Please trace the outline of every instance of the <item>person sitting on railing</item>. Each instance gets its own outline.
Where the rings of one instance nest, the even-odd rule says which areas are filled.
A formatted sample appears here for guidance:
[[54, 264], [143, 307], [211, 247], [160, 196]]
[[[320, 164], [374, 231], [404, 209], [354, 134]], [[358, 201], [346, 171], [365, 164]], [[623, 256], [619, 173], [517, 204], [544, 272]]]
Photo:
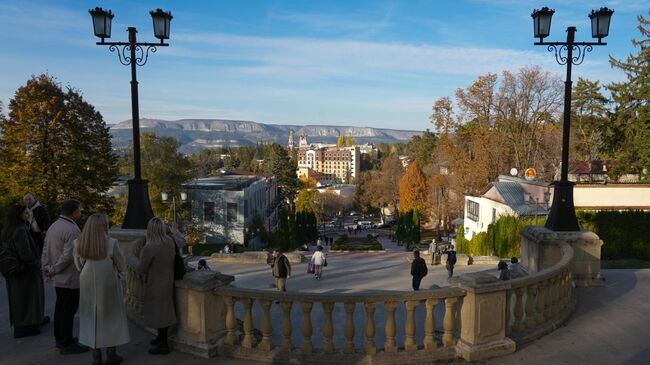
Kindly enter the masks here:
[[519, 263], [517, 257], [512, 257], [511, 259], [511, 263], [509, 266], [509, 270], [512, 275], [516, 275], [519, 274], [518, 269]]
[[511, 279], [511, 275], [509, 270], [508, 269], [508, 264], [504, 261], [500, 261], [498, 264], [498, 269], [500, 273], [499, 279], [504, 281], [509, 280]]

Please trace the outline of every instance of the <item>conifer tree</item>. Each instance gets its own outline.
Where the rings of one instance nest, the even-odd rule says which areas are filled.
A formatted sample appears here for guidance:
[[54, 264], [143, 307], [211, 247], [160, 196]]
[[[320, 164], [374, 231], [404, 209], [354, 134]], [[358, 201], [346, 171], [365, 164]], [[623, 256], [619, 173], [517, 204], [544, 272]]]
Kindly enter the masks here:
[[113, 199], [106, 194], [117, 174], [117, 161], [112, 152], [111, 138], [109, 130], [100, 113], [91, 105], [85, 101], [79, 92], [69, 87], [65, 92], [59, 83], [50, 75], [43, 74], [33, 77], [23, 86], [19, 88], [9, 103], [7, 117], [0, 119], [0, 154], [3, 173], [0, 182], [10, 195], [21, 196], [29, 191], [52, 210], [65, 198], [74, 198], [79, 199], [87, 211], [100, 211], [111, 214], [113, 207]]
[[622, 70], [627, 77], [627, 82], [619, 83], [614, 83], [609, 86], [613, 100], [616, 104], [615, 115], [613, 122], [616, 129], [622, 130], [624, 135], [619, 144], [619, 159], [626, 168], [638, 173], [642, 173], [642, 180], [650, 180], [650, 63], [650, 20], [640, 15], [638, 19], [640, 24], [638, 28], [642, 37], [637, 40], [632, 40], [633, 46], [639, 49], [639, 54], [630, 54], [625, 61], [610, 57], [611, 66]]

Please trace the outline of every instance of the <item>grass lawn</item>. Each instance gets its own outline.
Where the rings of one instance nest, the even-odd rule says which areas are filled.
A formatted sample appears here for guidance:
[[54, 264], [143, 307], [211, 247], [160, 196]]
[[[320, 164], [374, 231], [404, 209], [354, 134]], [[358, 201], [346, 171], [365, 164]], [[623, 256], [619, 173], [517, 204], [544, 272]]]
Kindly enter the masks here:
[[650, 268], [650, 261], [645, 260], [633, 259], [619, 259], [617, 260], [601, 260], [601, 265], [603, 269], [641, 269]]

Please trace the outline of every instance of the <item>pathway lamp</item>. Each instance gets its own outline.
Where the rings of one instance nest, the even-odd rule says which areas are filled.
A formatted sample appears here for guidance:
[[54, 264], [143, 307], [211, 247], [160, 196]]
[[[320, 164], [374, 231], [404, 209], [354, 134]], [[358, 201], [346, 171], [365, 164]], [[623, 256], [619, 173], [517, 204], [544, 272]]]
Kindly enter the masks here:
[[139, 118], [138, 84], [136, 70], [137, 66], [144, 66], [148, 59], [149, 52], [155, 53], [158, 47], [169, 46], [164, 39], [169, 39], [170, 29], [170, 23], [173, 18], [171, 12], [166, 12], [161, 9], [149, 12], [152, 17], [155, 37], [159, 39], [159, 43], [138, 42], [136, 37], [137, 31], [135, 27], [128, 27], [128, 42], [108, 42], [104, 40], [111, 37], [112, 21], [114, 17], [111, 11], [97, 7], [89, 11], [92, 17], [94, 33], [101, 40], [95, 44], [109, 47], [109, 51], [117, 53], [120, 64], [131, 67], [131, 92], [134, 170], [134, 178], [128, 181], [129, 190], [127, 208], [122, 228], [129, 229], [145, 229], [149, 220], [154, 216], [149, 197], [148, 191], [147, 180], [142, 179], [141, 172], [141, 164]]
[[[175, 196], [176, 195], [172, 194], [172, 199], [173, 219], [174, 223], [177, 223], [176, 202]], [[165, 192], [161, 192], [161, 199], [163, 203], [168, 203], [169, 199], [169, 194]], [[181, 192], [180, 195], [181, 202], [183, 203], [187, 202], [187, 193], [185, 192]]]
[[560, 181], [554, 181], [554, 188], [553, 201], [545, 227], [554, 231], [579, 231], [580, 229], [575, 212], [573, 197], [573, 189], [574, 183], [568, 181], [569, 149], [572, 83], [571, 76], [573, 65], [580, 65], [584, 60], [585, 54], [592, 51], [594, 46], [603, 46], [607, 44], [601, 40], [608, 35], [611, 17], [614, 11], [607, 8], [602, 8], [589, 14], [592, 28], [592, 37], [597, 38], [599, 42], [575, 42], [575, 35], [577, 28], [573, 26], [567, 27], [567, 37], [566, 42], [545, 42], [544, 38], [549, 37], [551, 21], [554, 11], [545, 7], [539, 10], [534, 10], [532, 15], [534, 26], [534, 37], [540, 40], [533, 45], [546, 46], [549, 52], [554, 52], [558, 64], [566, 66], [563, 132], [561, 175]]

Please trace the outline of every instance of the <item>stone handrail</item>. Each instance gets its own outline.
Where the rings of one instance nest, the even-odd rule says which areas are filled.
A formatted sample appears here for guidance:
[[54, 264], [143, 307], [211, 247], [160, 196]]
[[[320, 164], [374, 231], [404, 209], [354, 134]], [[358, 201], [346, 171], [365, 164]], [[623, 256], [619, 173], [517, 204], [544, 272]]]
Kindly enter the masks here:
[[125, 252], [126, 272], [126, 294], [125, 299], [127, 306], [128, 314], [131, 319], [141, 323], [143, 317], [145, 279], [144, 275], [140, 274], [137, 269], [139, 265], [139, 255], [145, 243], [145, 238], [135, 240], [131, 243]]
[[[294, 361], [309, 363], [317, 363], [323, 354], [335, 354], [344, 362], [361, 357], [368, 357], [377, 359], [403, 356], [407, 353], [432, 359], [448, 360], [455, 358], [457, 303], [466, 294], [463, 289], [449, 288], [411, 292], [386, 292], [368, 291], [339, 294], [329, 294], [265, 291], [225, 286], [214, 290], [214, 294], [225, 301], [225, 333], [224, 343], [231, 355], [249, 358], [270, 357], [290, 357], [295, 346], [292, 340], [293, 326], [292, 308], [295, 302], [300, 304], [302, 325], [301, 330], [303, 341]], [[314, 344], [312, 340], [313, 334], [312, 311], [317, 303], [323, 312], [323, 324], [317, 328], [321, 328], [322, 344]], [[385, 307], [385, 343], [376, 344], [377, 328], [375, 313], [379, 306]], [[437, 306], [444, 308], [443, 333], [438, 345], [434, 312]], [[237, 302], [243, 303], [243, 337], [239, 337], [235, 307]], [[345, 323], [334, 323], [332, 314], [337, 302], [345, 309]], [[357, 305], [365, 309], [365, 324], [359, 329], [353, 317]], [[274, 325], [271, 313], [274, 303], [280, 307], [283, 314], [281, 323]], [[262, 317], [260, 323], [255, 324], [253, 320], [253, 305], [258, 301], [262, 309]], [[424, 305], [425, 317], [423, 324], [416, 323], [415, 311], [419, 305]], [[282, 330], [282, 341], [278, 345], [272, 341], [274, 327]], [[400, 323], [401, 316], [396, 317], [396, 311], [402, 302], [406, 312], [404, 321]], [[355, 345], [355, 335], [359, 330], [363, 335], [363, 347]], [[397, 328], [404, 328], [404, 343], [397, 343]], [[343, 346], [336, 348], [334, 336], [345, 337]], [[418, 345], [416, 331], [423, 335], [423, 343]], [[255, 336], [254, 328], [261, 328], [261, 336]], [[251, 352], [258, 352], [257, 356], [251, 356]]]
[[560, 260], [552, 266], [531, 275], [509, 281], [506, 293], [506, 335], [514, 339], [520, 344], [528, 342], [552, 330], [565, 321], [572, 311], [573, 305], [572, 299], [573, 291], [571, 265], [574, 255], [574, 249], [568, 243], [558, 243], [561, 254]]

